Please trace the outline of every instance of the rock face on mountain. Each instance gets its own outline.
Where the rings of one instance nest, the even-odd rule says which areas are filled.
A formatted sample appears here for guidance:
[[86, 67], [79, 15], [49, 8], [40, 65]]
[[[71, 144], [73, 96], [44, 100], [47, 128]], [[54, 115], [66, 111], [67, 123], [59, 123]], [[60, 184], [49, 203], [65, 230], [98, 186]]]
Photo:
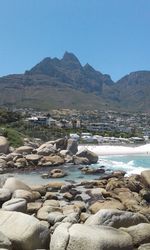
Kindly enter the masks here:
[[46, 58], [30, 70], [25, 72], [26, 75], [44, 75], [59, 81], [62, 83], [75, 87], [73, 88], [83, 90], [89, 92], [91, 91], [94, 92], [102, 93], [103, 85], [106, 84], [113, 84], [113, 82], [110, 77], [111, 76], [105, 75], [95, 70], [88, 64], [87, 64], [83, 67], [75, 55], [71, 53], [65, 52], [65, 53], [62, 59], [60, 60], [56, 58], [52, 59], [50, 58]]
[[127, 109], [129, 109], [133, 106], [137, 111], [141, 110], [146, 111], [150, 111], [149, 107], [150, 105], [150, 71], [136, 71], [138, 72], [133, 72], [128, 75], [127, 75], [122, 78], [115, 84], [115, 88], [117, 89], [119, 98], [121, 103], [121, 106]]
[[66, 52], [62, 59], [48, 57], [23, 74], [17, 74], [5, 76], [0, 78], [0, 105], [10, 106], [14, 105], [16, 107], [26, 107], [39, 108], [44, 110], [54, 108], [67, 108], [86, 109], [115, 109], [139, 111], [149, 111], [150, 103], [150, 71], [142, 71], [134, 72], [122, 78], [118, 82], [114, 83], [109, 75], [101, 73], [88, 64], [82, 66], [79, 60], [74, 54]]

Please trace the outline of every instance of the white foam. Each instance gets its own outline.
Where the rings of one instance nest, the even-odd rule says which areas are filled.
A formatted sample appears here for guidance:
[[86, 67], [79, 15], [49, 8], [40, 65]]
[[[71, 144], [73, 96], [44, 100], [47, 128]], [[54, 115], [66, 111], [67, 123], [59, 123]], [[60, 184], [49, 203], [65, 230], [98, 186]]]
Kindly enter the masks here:
[[128, 146], [124, 146], [106, 145], [96, 145], [92, 146], [86, 145], [79, 146], [79, 149], [83, 149], [84, 148], [88, 149], [93, 152], [100, 156], [101, 155], [121, 155], [138, 154], [150, 154], [150, 144], [148, 144], [144, 145], [135, 147]]
[[138, 166], [136, 165], [134, 160], [130, 160], [129, 162], [125, 162], [121, 161], [121, 157], [120, 156], [120, 160], [116, 161], [117, 160], [112, 160], [108, 158], [108, 159], [103, 158], [102, 160], [102, 157], [99, 161], [99, 164], [102, 165], [104, 165], [106, 169], [109, 169], [113, 171], [122, 170], [126, 171], [127, 174], [125, 175], [129, 176], [133, 174], [140, 174], [143, 170], [147, 169], [142, 166]]

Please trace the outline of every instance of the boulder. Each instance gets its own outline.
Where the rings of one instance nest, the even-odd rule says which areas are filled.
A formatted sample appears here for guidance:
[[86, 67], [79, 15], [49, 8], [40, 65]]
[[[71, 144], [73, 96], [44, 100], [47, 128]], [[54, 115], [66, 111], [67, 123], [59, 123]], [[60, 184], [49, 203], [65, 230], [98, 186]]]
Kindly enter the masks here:
[[37, 214], [37, 218], [40, 220], [42, 220], [47, 221], [48, 219], [48, 215], [52, 212], [62, 212], [62, 209], [60, 207], [48, 206], [44, 205], [46, 206], [44, 206], [38, 210]]
[[111, 200], [99, 200], [94, 203], [89, 207], [89, 211], [93, 214], [97, 213], [99, 210], [104, 209], [110, 208], [111, 209], [117, 209], [124, 210], [124, 207], [120, 201], [113, 199], [109, 199]]
[[12, 194], [15, 190], [19, 189], [28, 190], [26, 191], [31, 191], [30, 187], [23, 182], [16, 179], [17, 178], [11, 177], [7, 179], [3, 186], [3, 188], [4, 188], [8, 189]]
[[78, 149], [78, 145], [77, 140], [73, 139], [68, 139], [67, 144], [67, 149], [71, 155], [75, 155], [77, 153]]
[[49, 172], [49, 177], [54, 178], [61, 178], [66, 176], [67, 174], [64, 170], [60, 169], [54, 169]]
[[7, 163], [6, 160], [5, 160], [1, 158], [0, 159], [0, 168], [5, 169], [7, 167]]
[[43, 197], [46, 193], [46, 187], [42, 185], [34, 185], [30, 186], [30, 187], [32, 191], [36, 191], [39, 192]]
[[67, 144], [67, 139], [65, 138], [61, 138], [56, 140], [55, 139], [54, 144], [57, 150], [66, 150]]
[[12, 245], [9, 239], [0, 231], [0, 248], [1, 250], [4, 249], [8, 250], [12, 250]]
[[36, 213], [37, 213], [37, 212], [42, 206], [42, 202], [30, 202], [28, 203], [27, 204], [27, 213], [31, 214]]
[[40, 193], [36, 192], [26, 191], [28, 190], [23, 190], [19, 189], [21, 190], [17, 189], [19, 190], [15, 190], [12, 197], [15, 198], [22, 198], [26, 200], [28, 202], [34, 201], [35, 200], [41, 197]]
[[71, 225], [70, 223], [61, 223], [55, 230], [51, 240], [50, 247], [51, 250], [75, 250], [79, 249], [84, 250], [109, 250], [107, 249], [116, 250], [133, 250], [132, 241], [131, 237], [126, 233], [117, 229], [113, 229], [115, 228], [100, 226], [102, 227], [93, 226], [93, 227], [81, 224], [75, 224]]
[[48, 200], [44, 201], [43, 206], [49, 206], [56, 207], [60, 207], [60, 204], [58, 200], [52, 199], [50, 200]]
[[38, 148], [36, 150], [37, 154], [45, 156], [47, 156], [51, 154], [56, 153], [56, 149], [52, 143], [51, 142], [47, 142], [43, 144]]
[[94, 174], [92, 175], [96, 174], [94, 175], [101, 174], [105, 173], [105, 170], [102, 168], [97, 168], [87, 167], [88, 166], [81, 168], [81, 172], [85, 174]]
[[143, 181], [149, 188], [150, 186], [150, 170], [145, 170], [141, 172], [141, 175], [143, 179]]
[[110, 178], [108, 181], [108, 182], [106, 186], [106, 191], [111, 191], [117, 188], [121, 188], [124, 187], [124, 183], [123, 180], [121, 180], [117, 178]]
[[50, 214], [49, 212], [47, 219], [50, 224], [50, 225], [54, 225], [55, 223], [60, 222], [65, 218], [65, 214], [64, 216], [61, 212], [51, 212]]
[[0, 188], [0, 204], [1, 204], [6, 201], [8, 201], [11, 197], [11, 193], [8, 189], [2, 188]]
[[122, 203], [125, 207], [126, 208], [131, 211], [135, 211], [135, 206], [136, 208], [139, 204], [141, 200], [141, 197], [136, 193], [131, 192], [129, 189], [125, 188], [116, 188], [115, 190], [114, 188], [114, 193], [116, 194], [118, 198]]
[[73, 159], [74, 164], [77, 165], [88, 165], [89, 164], [89, 160], [87, 158], [83, 157], [74, 156]]
[[150, 250], [150, 243], [146, 243], [148, 244], [143, 244], [137, 249], [140, 250]]
[[94, 153], [90, 151], [87, 149], [82, 149], [78, 151], [76, 155], [76, 156], [81, 157], [87, 158], [88, 159], [90, 164], [92, 164], [97, 163], [98, 159], [98, 156]]
[[128, 189], [129, 188], [130, 191], [139, 193], [139, 191], [143, 188], [144, 184], [143, 186], [142, 176], [141, 175], [137, 175], [137, 174], [135, 175], [131, 175], [131, 176], [124, 179], [125, 183], [125, 185]]
[[14, 167], [21, 168], [25, 168], [28, 164], [25, 158], [18, 158], [15, 163], [14, 166]]
[[56, 166], [64, 164], [64, 159], [61, 157], [57, 155], [53, 155], [55, 156], [45, 156], [43, 159], [43, 161], [44, 163], [49, 162], [53, 165]]
[[7, 154], [9, 151], [9, 144], [6, 138], [2, 136], [0, 136], [0, 153], [2, 153]]
[[140, 192], [141, 197], [148, 202], [150, 202], [150, 190], [148, 189], [141, 189]]
[[58, 200], [58, 196], [60, 195], [56, 192], [46, 192], [45, 196], [44, 197], [45, 200], [53, 199]]
[[20, 212], [25, 213], [27, 209], [27, 203], [25, 199], [19, 198], [12, 198], [12, 199], [4, 203], [3, 202], [2, 208], [3, 210], [8, 211], [16, 211]]
[[64, 187], [65, 182], [50, 182], [45, 186], [47, 187], [47, 191], [55, 191], [60, 190], [63, 185]]
[[62, 222], [64, 223], [68, 222], [69, 223], [74, 224], [79, 222], [80, 217], [79, 213], [75, 212], [70, 214], [69, 214], [64, 218]]
[[15, 151], [17, 153], [23, 154], [24, 153], [29, 154], [33, 151], [33, 147], [29, 146], [20, 146], [22, 147], [18, 147]]
[[24, 250], [31, 250], [43, 248], [47, 249], [48, 248], [50, 233], [49, 235], [49, 230], [43, 225], [35, 218], [31, 216], [22, 213], [16, 212], [0, 211], [0, 228], [1, 232], [5, 234], [9, 239], [12, 243], [12, 247], [13, 249]]
[[101, 210], [94, 215], [92, 215], [86, 220], [85, 224], [88, 225], [101, 225], [115, 227], [113, 228], [127, 227], [139, 224], [140, 223], [148, 223], [148, 220], [142, 215], [138, 213], [134, 213], [125, 211], [121, 211], [117, 209], [104, 209], [102, 210]]
[[120, 229], [126, 232], [132, 237], [133, 245], [137, 247], [141, 245], [141, 244], [150, 243], [150, 224], [146, 223], [142, 223], [140, 224], [126, 228], [122, 228]]
[[43, 157], [37, 154], [29, 154], [25, 156], [27, 161], [35, 163], [35, 164], [39, 162], [38, 161]]

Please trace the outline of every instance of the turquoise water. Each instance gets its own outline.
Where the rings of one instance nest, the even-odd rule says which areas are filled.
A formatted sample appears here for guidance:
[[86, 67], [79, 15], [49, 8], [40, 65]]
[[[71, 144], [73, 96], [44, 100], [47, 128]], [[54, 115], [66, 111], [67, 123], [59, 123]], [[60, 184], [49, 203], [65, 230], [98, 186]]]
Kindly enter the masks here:
[[[140, 174], [141, 172], [142, 171], [146, 169], [150, 169], [150, 155], [115, 155], [111, 156], [103, 156], [99, 157], [99, 160], [97, 164], [94, 164], [89, 167], [97, 168], [103, 166], [106, 172], [106, 174], [110, 173], [112, 171], [121, 170], [125, 170], [127, 174], [127, 175], [136, 174]], [[22, 173], [10, 174], [24, 181], [29, 184], [46, 184], [50, 182], [51, 181], [69, 181], [71, 180], [76, 182], [81, 181], [86, 179], [89, 180], [95, 179], [103, 175], [99, 174], [100, 175], [88, 175], [82, 174], [78, 167], [79, 166], [64, 166], [63, 169], [69, 174], [63, 178], [57, 179], [43, 179], [42, 180], [41, 175], [46, 170], [38, 171], [33, 171], [29, 173]]]
[[135, 174], [140, 174], [141, 172], [142, 171], [146, 169], [150, 169], [150, 155], [114, 155], [112, 156], [105, 156], [101, 157], [101, 160], [99, 160], [99, 164], [101, 164], [103, 163], [106, 168], [110, 168], [112, 170], [124, 170], [126, 171], [128, 175]]

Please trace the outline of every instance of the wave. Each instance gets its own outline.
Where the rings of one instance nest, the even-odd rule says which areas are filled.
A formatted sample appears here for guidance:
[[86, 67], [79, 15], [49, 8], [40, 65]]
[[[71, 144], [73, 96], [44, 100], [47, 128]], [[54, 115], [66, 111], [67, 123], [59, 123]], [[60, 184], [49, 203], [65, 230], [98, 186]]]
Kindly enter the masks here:
[[98, 163], [100, 167], [101, 166], [105, 166], [106, 173], [107, 172], [114, 171], [123, 170], [127, 173], [126, 176], [129, 176], [133, 174], [141, 174], [141, 172], [148, 168], [143, 167], [145, 166], [140, 166], [138, 165], [136, 160], [131, 160], [127, 162], [122, 161], [118, 160], [111, 160], [108, 158], [109, 159], [104, 158], [100, 158]]
[[147, 144], [145, 145], [133, 147], [129, 146], [125, 146], [107, 145], [96, 145], [88, 146], [90, 145], [79, 146], [79, 150], [80, 149], [86, 148], [90, 150], [98, 155], [122, 155], [139, 154], [150, 154], [150, 144]]

